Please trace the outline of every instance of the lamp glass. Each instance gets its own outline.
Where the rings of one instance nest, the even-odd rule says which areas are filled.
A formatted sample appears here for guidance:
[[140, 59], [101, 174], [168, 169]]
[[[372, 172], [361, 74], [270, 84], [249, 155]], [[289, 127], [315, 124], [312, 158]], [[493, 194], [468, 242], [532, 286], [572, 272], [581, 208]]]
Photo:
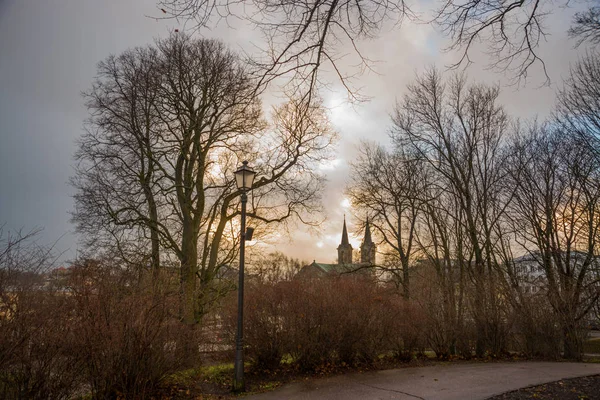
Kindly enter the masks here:
[[247, 166], [247, 161], [244, 161], [242, 166], [235, 172], [236, 184], [239, 189], [247, 190], [251, 189], [254, 179], [257, 173]]

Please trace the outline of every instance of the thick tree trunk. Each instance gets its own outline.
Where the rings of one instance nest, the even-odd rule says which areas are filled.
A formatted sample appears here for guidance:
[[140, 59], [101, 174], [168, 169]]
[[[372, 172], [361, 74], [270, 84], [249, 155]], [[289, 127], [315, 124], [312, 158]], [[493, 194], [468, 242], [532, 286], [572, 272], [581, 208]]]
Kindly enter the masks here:
[[158, 278], [160, 267], [160, 243], [157, 231], [153, 230], [151, 232], [151, 265], [153, 276], [155, 280]]
[[485, 287], [483, 283], [482, 276], [477, 272], [475, 273], [479, 275], [476, 280], [475, 298], [474, 301], [474, 313], [476, 329], [476, 350], [475, 348], [476, 357], [480, 358], [485, 356], [487, 346], [486, 333], [486, 317], [484, 307], [485, 307], [484, 298], [485, 294], [484, 289]]
[[183, 322], [187, 324], [194, 324], [196, 321], [197, 287], [198, 256], [197, 251], [197, 239], [193, 229], [189, 225], [184, 223], [182, 239], [182, 254], [180, 259], [181, 265], [180, 288], [180, 317]]
[[407, 300], [409, 300], [410, 296], [410, 280], [409, 271], [408, 260], [402, 260], [403, 276], [403, 297]]
[[150, 218], [149, 225], [150, 225], [151, 247], [151, 264], [152, 274], [155, 281], [158, 277], [160, 266], [160, 243], [158, 229], [158, 214], [155, 201], [149, 189], [148, 190], [149, 194], [147, 194]]
[[565, 359], [581, 361], [582, 359], [582, 345], [581, 341], [578, 336], [577, 331], [574, 324], [567, 324], [563, 329], [563, 356]]

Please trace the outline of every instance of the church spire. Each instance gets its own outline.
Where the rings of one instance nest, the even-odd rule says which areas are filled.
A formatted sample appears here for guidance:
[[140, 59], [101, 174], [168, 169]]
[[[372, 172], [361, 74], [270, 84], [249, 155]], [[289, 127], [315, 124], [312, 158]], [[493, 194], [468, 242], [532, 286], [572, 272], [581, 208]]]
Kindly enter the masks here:
[[370, 229], [369, 218], [367, 217], [365, 229], [364, 240], [364, 244], [370, 244], [374, 243], [372, 241]]
[[340, 244], [337, 249], [338, 251], [338, 264], [351, 264], [353, 260], [352, 254], [353, 250], [348, 238], [348, 234], [346, 225], [345, 214], [344, 216], [344, 221], [342, 235], [342, 239]]
[[375, 257], [376, 255], [376, 246], [372, 239], [370, 229], [370, 225], [368, 217], [367, 218], [365, 228], [365, 232], [363, 241], [361, 245], [361, 263], [373, 265], [377, 264], [376, 263]]
[[345, 214], [344, 213], [344, 218], [342, 236], [341, 245], [348, 245], [349, 243], [348, 235], [347, 230], [345, 216]]

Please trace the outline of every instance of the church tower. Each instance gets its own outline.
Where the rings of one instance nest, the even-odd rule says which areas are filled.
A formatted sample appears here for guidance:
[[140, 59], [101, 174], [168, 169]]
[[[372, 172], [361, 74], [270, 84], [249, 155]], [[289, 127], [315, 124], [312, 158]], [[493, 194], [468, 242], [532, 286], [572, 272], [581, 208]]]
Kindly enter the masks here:
[[338, 264], [352, 264], [353, 261], [352, 258], [353, 249], [351, 244], [349, 243], [347, 230], [346, 226], [345, 215], [344, 217], [344, 222], [343, 227], [341, 244], [337, 247], [338, 253]]
[[375, 264], [376, 246], [371, 237], [370, 226], [368, 218], [367, 218], [364, 237], [363, 241], [361, 245], [361, 263], [367, 263], [373, 265]]

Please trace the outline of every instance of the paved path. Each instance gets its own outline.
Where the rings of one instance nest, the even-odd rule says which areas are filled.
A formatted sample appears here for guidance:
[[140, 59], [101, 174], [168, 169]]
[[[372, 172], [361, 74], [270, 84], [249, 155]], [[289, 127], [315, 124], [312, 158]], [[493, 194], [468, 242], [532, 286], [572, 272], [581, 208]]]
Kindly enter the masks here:
[[252, 400], [363, 400], [377, 399], [412, 400], [468, 400], [485, 399], [491, 396], [524, 387], [580, 376], [600, 374], [600, 364], [571, 363], [561, 362], [512, 362], [510, 363], [485, 363], [436, 365], [430, 367], [408, 368], [374, 372], [349, 374], [330, 378], [309, 380], [285, 385], [275, 391], [247, 397]]

